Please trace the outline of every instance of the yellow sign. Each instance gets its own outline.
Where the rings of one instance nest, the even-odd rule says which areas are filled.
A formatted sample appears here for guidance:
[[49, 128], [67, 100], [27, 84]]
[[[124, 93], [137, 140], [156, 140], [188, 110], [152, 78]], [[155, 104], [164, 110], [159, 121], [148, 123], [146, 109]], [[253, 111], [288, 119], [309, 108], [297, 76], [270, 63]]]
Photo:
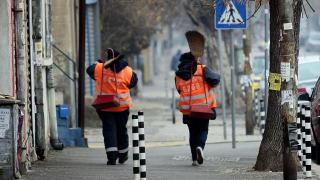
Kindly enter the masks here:
[[272, 90], [280, 91], [281, 85], [281, 74], [274, 73], [270, 73], [269, 76], [269, 80], [268, 80], [270, 84], [270, 85], [269, 89]]

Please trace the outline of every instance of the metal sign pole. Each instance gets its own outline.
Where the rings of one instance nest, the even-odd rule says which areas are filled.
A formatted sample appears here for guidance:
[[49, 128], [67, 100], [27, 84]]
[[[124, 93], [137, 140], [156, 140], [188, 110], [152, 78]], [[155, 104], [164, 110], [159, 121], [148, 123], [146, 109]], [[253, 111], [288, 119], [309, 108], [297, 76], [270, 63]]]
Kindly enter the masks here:
[[232, 95], [232, 145], [234, 149], [236, 147], [235, 140], [235, 83], [235, 73], [234, 50], [234, 38], [233, 29], [243, 29], [247, 28], [247, 9], [245, 4], [237, 1], [230, 1], [230, 4], [226, 6], [222, 5], [220, 1], [216, 1], [216, 5], [217, 7], [215, 11], [220, 13], [215, 13], [215, 27], [218, 31], [219, 51], [220, 67], [221, 71], [222, 89], [222, 97], [224, 128], [224, 135], [226, 140], [225, 118], [224, 103], [224, 88], [223, 73], [222, 75], [223, 70], [221, 54], [221, 33], [220, 29], [224, 29], [226, 30], [230, 29], [230, 38], [231, 42], [230, 46], [231, 50], [231, 73]]
[[172, 123], [175, 124], [175, 113], [176, 105], [175, 102], [176, 104], [175, 99], [175, 88], [172, 88]]
[[234, 69], [235, 71], [234, 64], [234, 36], [233, 29], [230, 30], [230, 35], [231, 43], [230, 41], [231, 57], [231, 76], [232, 100], [232, 147], [235, 148], [236, 148], [235, 135], [235, 84], [234, 86], [235, 80], [235, 74]]
[[227, 139], [226, 124], [226, 120], [225, 103], [225, 93], [224, 80], [223, 69], [222, 52], [222, 46], [221, 33], [221, 29], [218, 29], [218, 42], [219, 54], [220, 66], [220, 70], [221, 80], [220, 78], [221, 86], [222, 105], [223, 115], [223, 123], [224, 137], [225, 141]]
[[268, 11], [267, 2], [265, 5], [265, 92], [264, 99], [265, 115], [265, 119], [267, 119], [268, 95], [268, 76], [267, 72], [269, 68], [268, 69], [269, 63], [269, 56], [268, 58], [269, 52], [269, 46], [268, 41], [269, 37], [268, 23]]

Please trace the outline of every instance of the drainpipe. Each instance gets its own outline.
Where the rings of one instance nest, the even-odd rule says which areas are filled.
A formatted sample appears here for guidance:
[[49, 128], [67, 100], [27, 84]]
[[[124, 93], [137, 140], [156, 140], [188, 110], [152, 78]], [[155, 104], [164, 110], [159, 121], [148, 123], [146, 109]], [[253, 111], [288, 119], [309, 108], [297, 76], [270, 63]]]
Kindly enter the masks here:
[[[46, 148], [45, 137], [44, 107], [43, 96], [43, 83], [41, 58], [42, 56], [42, 48], [37, 48], [37, 46], [34, 47], [35, 51], [35, 57], [37, 62], [36, 63], [35, 70], [36, 76], [35, 81], [36, 107], [37, 110], [36, 115], [36, 137], [37, 149], [37, 153], [41, 160], [45, 158], [44, 153], [44, 152]], [[41, 42], [42, 37], [41, 26], [41, 12], [42, 8], [41, 4], [41, 0], [35, 0], [35, 11], [35, 15], [33, 21], [34, 30], [33, 33], [34, 42], [37, 43]], [[39, 54], [38, 49], [40, 49], [40, 57]]]
[[[29, 11], [28, 9], [29, 21], [29, 32], [30, 53], [30, 57], [29, 55], [30, 61], [30, 71], [31, 91], [31, 109], [32, 127], [32, 136], [33, 144], [32, 142], [33, 147], [31, 148], [35, 149], [36, 139], [36, 135], [35, 137], [36, 132], [35, 123], [35, 111], [36, 113], [35, 106], [35, 94], [34, 87], [35, 89], [34, 80], [34, 52], [33, 47], [34, 49], [33, 40], [33, 36], [32, 38], [33, 30], [33, 24], [32, 20], [33, 18], [33, 14], [32, 9], [33, 11], [32, 4], [32, 0], [28, 0], [28, 5]], [[35, 153], [31, 154], [36, 156], [36, 154]]]
[[63, 150], [64, 146], [59, 140], [57, 130], [57, 124], [56, 111], [55, 96], [54, 81], [54, 77], [52, 65], [51, 65], [46, 68], [47, 76], [47, 85], [48, 91], [49, 109], [50, 128], [50, 138], [51, 146], [56, 150]]
[[[14, 15], [16, 19], [15, 24], [16, 28], [15, 32], [16, 46], [15, 51], [17, 66], [16, 72], [17, 74], [17, 86], [16, 84], [17, 90], [17, 97], [20, 101], [19, 105], [20, 109], [23, 114], [24, 118], [27, 116], [26, 115], [25, 109], [26, 99], [25, 95], [26, 91], [25, 89], [26, 75], [25, 52], [24, 45], [24, 23], [23, 19], [24, 7], [22, 0], [16, 0], [15, 2]], [[20, 177], [20, 173], [19, 172], [18, 173], [19, 167], [21, 172], [26, 172], [27, 168], [26, 161], [26, 148], [25, 143], [21, 143], [21, 156], [20, 161], [23, 165], [20, 165], [16, 168], [15, 177]], [[23, 138], [27, 139], [25, 132], [24, 133], [22, 129], [21, 131]], [[22, 122], [25, 123], [25, 119]]]
[[[55, 99], [54, 78], [53, 68], [52, 65], [46, 67], [46, 71], [48, 98], [49, 113], [50, 129], [50, 142], [52, 147], [56, 150], [63, 150], [64, 146], [60, 141], [58, 137], [57, 127], [56, 108]], [[51, 9], [51, 4], [52, 4], [51, 0], [46, 0], [47, 6], [47, 14], [46, 35], [46, 56], [52, 58], [52, 27], [51, 14], [52, 16]]]

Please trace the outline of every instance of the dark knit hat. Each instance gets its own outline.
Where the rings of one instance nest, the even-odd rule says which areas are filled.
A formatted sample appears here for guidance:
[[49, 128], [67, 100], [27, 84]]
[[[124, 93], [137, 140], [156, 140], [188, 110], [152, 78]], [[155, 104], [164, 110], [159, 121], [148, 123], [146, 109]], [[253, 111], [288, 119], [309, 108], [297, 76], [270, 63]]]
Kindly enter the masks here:
[[189, 52], [185, 53], [181, 55], [179, 60], [180, 62], [187, 61], [192, 61], [196, 58], [190, 53], [192, 52]]
[[[110, 49], [107, 51], [108, 55], [108, 59], [113, 58], [112, 51]], [[114, 53], [114, 57], [116, 57], [122, 53], [118, 51], [114, 49], [113, 48]]]

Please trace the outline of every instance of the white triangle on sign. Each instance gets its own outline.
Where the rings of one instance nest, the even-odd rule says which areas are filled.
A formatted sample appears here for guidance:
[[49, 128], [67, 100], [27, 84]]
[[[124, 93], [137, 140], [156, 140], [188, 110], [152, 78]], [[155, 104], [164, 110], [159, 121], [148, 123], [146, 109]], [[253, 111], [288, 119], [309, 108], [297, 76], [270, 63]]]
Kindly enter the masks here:
[[243, 20], [241, 16], [235, 6], [231, 0], [230, 3], [232, 4], [232, 8], [231, 9], [229, 4], [225, 9], [225, 10], [221, 16], [220, 20], [219, 20], [218, 24], [238, 24], [243, 22]]

